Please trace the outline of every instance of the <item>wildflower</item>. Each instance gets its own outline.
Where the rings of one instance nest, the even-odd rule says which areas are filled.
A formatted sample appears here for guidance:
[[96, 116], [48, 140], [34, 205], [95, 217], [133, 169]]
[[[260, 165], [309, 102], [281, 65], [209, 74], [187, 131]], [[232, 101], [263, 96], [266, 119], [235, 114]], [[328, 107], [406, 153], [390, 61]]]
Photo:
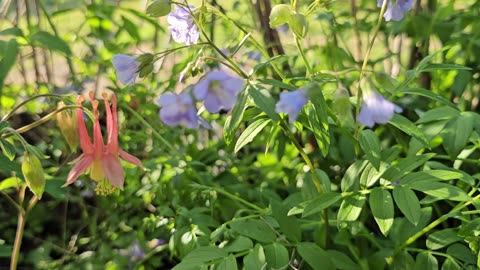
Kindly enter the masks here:
[[[395, 21], [399, 21], [403, 19], [404, 13], [412, 8], [414, 0], [395, 0], [394, 4], [392, 1], [394, 0], [386, 0], [390, 2], [387, 3], [387, 8], [384, 14], [384, 17], [386, 21], [394, 20]], [[377, 0], [377, 6], [381, 8], [383, 4], [383, 0]]]
[[[98, 108], [98, 101], [93, 99], [93, 92], [90, 92], [90, 97], [93, 108], [94, 117], [93, 136], [93, 144], [90, 140], [83, 117], [83, 113], [81, 109], [77, 110], [78, 131], [80, 138], [80, 145], [83, 153], [74, 161], [75, 165], [69, 173], [65, 186], [75, 182], [80, 175], [89, 169], [90, 178], [97, 182], [96, 192], [105, 195], [123, 187], [125, 175], [118, 156], [130, 163], [143, 168], [140, 160], [119, 148], [118, 143], [118, 130], [116, 100], [115, 95], [112, 95], [112, 107], [110, 108], [106, 93], [103, 95], [106, 111], [107, 135], [107, 144], [104, 145], [99, 121]], [[77, 104], [81, 106], [84, 98], [80, 96], [77, 99]]]
[[159, 116], [164, 123], [169, 126], [182, 125], [189, 128], [196, 128], [198, 125], [199, 118], [197, 115], [197, 111], [195, 107], [192, 99], [189, 94], [184, 93], [184, 94], [177, 95], [173, 93], [164, 93], [160, 98], [156, 100], [157, 104], [158, 104], [162, 107], [159, 112]]
[[221, 109], [230, 110], [236, 103], [238, 93], [241, 92], [244, 86], [244, 81], [238, 77], [233, 77], [222, 71], [218, 70], [207, 74], [207, 76], [194, 87], [193, 91], [196, 98], [204, 101], [204, 105], [207, 111], [211, 113], [218, 113]]
[[358, 116], [358, 120], [361, 124], [371, 128], [377, 123], [380, 124], [384, 124], [388, 122], [393, 116], [394, 112], [398, 113], [402, 112], [402, 109], [391, 102], [387, 100], [380, 94], [374, 91], [365, 91], [363, 97], [363, 104], [360, 112]]
[[307, 93], [305, 89], [299, 89], [292, 92], [285, 92], [280, 94], [280, 100], [277, 102], [275, 110], [278, 113], [286, 113], [289, 117], [289, 122], [292, 124], [297, 118], [300, 112], [308, 100], [306, 95]]
[[124, 84], [129, 84], [134, 83], [138, 75], [139, 69], [140, 64], [136, 61], [136, 57], [122, 54], [117, 54], [112, 58], [112, 62], [115, 69], [118, 80]]
[[[175, 12], [170, 12], [167, 17], [167, 21], [173, 38], [176, 42], [185, 44], [187, 45], [196, 44], [199, 38], [200, 33], [191, 16], [188, 10], [184, 8], [179, 6], [175, 6]], [[189, 8], [194, 10], [194, 6], [190, 5]]]

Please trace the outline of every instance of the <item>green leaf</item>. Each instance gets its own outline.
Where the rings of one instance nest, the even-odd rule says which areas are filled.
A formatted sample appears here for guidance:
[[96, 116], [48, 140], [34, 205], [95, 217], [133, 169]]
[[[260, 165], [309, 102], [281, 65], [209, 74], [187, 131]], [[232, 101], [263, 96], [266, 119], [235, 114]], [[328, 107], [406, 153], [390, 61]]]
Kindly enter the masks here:
[[464, 176], [463, 174], [455, 171], [441, 170], [426, 170], [428, 171], [423, 171], [410, 173], [404, 177], [401, 181], [402, 186], [403, 185], [408, 185], [424, 181], [430, 182], [446, 180], [455, 180], [463, 178]]
[[424, 253], [422, 252], [417, 255], [414, 267], [415, 270], [438, 270], [438, 262], [436, 258], [432, 255], [429, 253]]
[[0, 56], [4, 56], [3, 57], [0, 62], [0, 89], [3, 88], [3, 83], [12, 67], [14, 66], [18, 52], [18, 45], [15, 39], [12, 39], [7, 42], [6, 42], [2, 52], [1, 51]]
[[369, 198], [369, 202], [371, 210], [375, 220], [384, 236], [387, 236], [393, 224], [394, 220], [394, 207], [392, 198], [390, 192], [381, 188], [374, 188], [371, 193]]
[[261, 83], [266, 85], [278, 87], [280, 89], [286, 89], [292, 91], [296, 90], [297, 89], [295, 86], [288, 84], [285, 83], [281, 81], [273, 79], [269, 79], [267, 78], [265, 79], [256, 79], [258, 80], [251, 82], [254, 83]]
[[17, 162], [14, 162], [10, 160], [5, 156], [2, 154], [0, 154], [0, 171], [4, 173], [9, 172], [15, 172], [18, 177], [22, 176], [21, 167]]
[[253, 86], [248, 88], [248, 92], [249, 94], [252, 98], [256, 106], [267, 114], [272, 120], [277, 121], [279, 120], [279, 116], [275, 111], [275, 101], [268, 91], [264, 89], [257, 88]]
[[301, 228], [298, 222], [296, 217], [292, 216], [288, 216], [288, 210], [282, 203], [278, 201], [272, 200], [271, 203], [271, 207], [273, 216], [278, 223], [280, 227], [280, 231], [287, 237], [287, 239], [295, 243], [301, 241]]
[[185, 270], [198, 269], [199, 265], [207, 264], [212, 261], [220, 259], [229, 256], [224, 250], [214, 246], [205, 246], [203, 247], [199, 247], [187, 254], [179, 264], [175, 266], [172, 270]]
[[214, 269], [217, 270], [237, 270], [238, 268], [235, 256], [232, 254], [231, 254], [228, 256], [217, 265], [216, 265]]
[[333, 263], [335, 265], [336, 269], [345, 270], [358, 270], [358, 264], [352, 261], [352, 259], [343, 253], [336, 250], [327, 250], [328, 256]]
[[21, 29], [16, 27], [11, 27], [13, 28], [10, 28], [0, 31], [0, 36], [13, 36], [22, 37], [24, 36], [22, 31]]
[[458, 109], [454, 109], [450, 107], [440, 107], [428, 111], [424, 113], [416, 123], [418, 124], [422, 124], [432, 122], [445, 120], [450, 119], [456, 117], [460, 115], [460, 111]]
[[368, 161], [364, 160], [356, 160], [346, 171], [344, 176], [341, 181], [341, 189], [343, 192], [352, 191], [357, 191], [359, 188], [359, 182], [358, 180], [361, 173], [364, 169], [368, 163]]
[[225, 122], [224, 129], [224, 138], [227, 145], [229, 145], [232, 143], [236, 133], [243, 119], [243, 117], [246, 107], [246, 103], [248, 98], [247, 91], [242, 91], [239, 95], [236, 103], [232, 110], [232, 112]]
[[457, 231], [458, 230], [449, 228], [450, 229], [439, 230], [441, 231], [436, 231], [429, 235], [426, 242], [426, 245], [429, 249], [434, 250], [440, 249], [445, 247], [453, 243], [463, 241], [463, 239], [457, 235]]
[[266, 243], [270, 243], [276, 241], [276, 235], [272, 228], [271, 228], [263, 221], [255, 219], [250, 219], [246, 220], [241, 220], [231, 223], [230, 226], [232, 229], [240, 234], [251, 238], [260, 242]]
[[472, 133], [474, 125], [474, 121], [478, 120], [474, 113], [468, 112], [462, 112], [459, 116], [450, 120], [446, 125], [440, 134], [443, 139], [443, 144], [445, 149], [449, 155], [453, 158], [457, 157], [460, 152], [462, 151], [469, 140], [470, 136]]
[[456, 106], [447, 99], [440, 95], [435, 93], [430, 90], [425, 89], [421, 88], [406, 88], [408, 89], [403, 89], [397, 92], [399, 94], [408, 94], [422, 96], [426, 97], [444, 104], [452, 108], [456, 109]]
[[429, 148], [429, 142], [425, 136], [425, 134], [414, 124], [411, 121], [401, 115], [395, 114], [389, 122], [391, 124], [399, 129], [405, 133], [415, 138], [420, 142], [427, 148]]
[[400, 210], [411, 223], [416, 226], [420, 220], [421, 212], [421, 208], [420, 203], [414, 191], [407, 187], [396, 185], [393, 190], [393, 196], [396, 204]]
[[267, 264], [269, 269], [286, 269], [288, 268], [289, 260], [289, 255], [288, 251], [284, 246], [276, 242], [271, 244], [264, 246], [264, 252]]
[[339, 226], [341, 222], [350, 221], [356, 221], [360, 215], [362, 209], [365, 203], [366, 199], [365, 195], [362, 195], [358, 194], [350, 197], [347, 197], [341, 204], [337, 217]]
[[444, 262], [442, 266], [441, 270], [462, 270], [462, 268], [456, 261], [452, 259], [447, 257], [447, 258]]
[[418, 167], [422, 165], [427, 161], [435, 156], [435, 154], [431, 153], [429, 154], [419, 155], [412, 157], [406, 158], [401, 160], [396, 164], [388, 168], [382, 176], [382, 178], [386, 179], [390, 181], [396, 181], [404, 175], [410, 172]]
[[21, 184], [22, 181], [19, 178], [15, 177], [10, 177], [5, 179], [0, 182], [0, 191], [3, 190], [14, 187], [16, 187]]
[[247, 250], [253, 248], [253, 243], [251, 239], [247, 237], [240, 235], [239, 235], [230, 243], [224, 247], [224, 250], [230, 253], [239, 252]]
[[413, 189], [420, 191], [424, 193], [435, 197], [439, 199], [447, 199], [455, 201], [468, 201], [472, 199], [466, 192], [458, 187], [449, 184], [438, 182], [419, 181], [421, 182], [414, 182], [408, 185]]
[[62, 39], [57, 36], [53, 35], [48, 32], [43, 31], [39, 31], [30, 36], [30, 38], [31, 42], [35, 45], [54, 51], [60, 52], [66, 55], [71, 55], [71, 51], [69, 45]]
[[260, 132], [273, 120], [265, 118], [260, 118], [255, 121], [249, 125], [239, 137], [236, 143], [234, 148], [234, 152], [236, 153], [242, 148], [253, 140], [258, 134]]
[[299, 254], [308, 264], [313, 270], [335, 269], [335, 267], [330, 259], [327, 252], [326, 252], [316, 244], [308, 242], [303, 242], [297, 245], [297, 249]]
[[447, 254], [457, 259], [466, 263], [474, 265], [477, 261], [475, 260], [477, 259], [473, 252], [466, 246], [463, 244], [458, 243], [454, 243], [447, 248]]
[[302, 217], [306, 217], [315, 214], [332, 205], [342, 198], [341, 194], [334, 192], [325, 192], [327, 193], [322, 193], [318, 195], [315, 199], [308, 201], [305, 207], [303, 212]]
[[369, 129], [366, 129], [361, 132], [359, 136], [359, 142], [361, 147], [364, 151], [366, 155], [368, 160], [370, 161], [377, 171], [379, 170], [381, 158], [381, 148], [379, 139], [373, 131]]
[[312, 129], [318, 145], [323, 156], [325, 157], [328, 155], [330, 143], [330, 137], [328, 121], [327, 105], [325, 101], [321, 91], [311, 90], [308, 92], [308, 96], [313, 106], [309, 106], [308, 112], [307, 114], [310, 125]]
[[427, 72], [439, 70], [463, 70], [468, 71], [472, 70], [471, 68], [464, 66], [453, 64], [448, 64], [444, 63], [440, 64], [431, 63], [423, 67], [421, 71], [423, 72]]
[[262, 246], [260, 244], [256, 244], [253, 250], [249, 251], [251, 252], [245, 256], [243, 260], [244, 264], [245, 270], [254, 270], [265, 269], [265, 268], [267, 264], [265, 258], [264, 250]]
[[15, 158], [16, 152], [15, 146], [8, 141], [4, 139], [0, 138], [0, 147], [4, 155], [11, 161]]

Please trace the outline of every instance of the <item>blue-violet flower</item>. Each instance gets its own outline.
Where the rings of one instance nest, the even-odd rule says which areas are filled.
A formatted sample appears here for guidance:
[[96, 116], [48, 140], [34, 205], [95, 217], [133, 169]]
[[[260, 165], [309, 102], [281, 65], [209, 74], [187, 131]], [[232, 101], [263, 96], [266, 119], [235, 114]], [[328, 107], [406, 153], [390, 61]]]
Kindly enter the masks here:
[[398, 113], [402, 112], [401, 108], [391, 102], [387, 100], [380, 94], [376, 92], [372, 91], [368, 91], [363, 93], [363, 104], [360, 112], [358, 116], [358, 120], [361, 124], [371, 128], [377, 123], [380, 124], [384, 124], [388, 122], [393, 116], [395, 112]]
[[173, 93], [164, 93], [160, 98], [155, 101], [162, 107], [159, 112], [159, 116], [164, 123], [169, 126], [182, 125], [188, 128], [197, 128], [198, 126], [199, 117], [197, 115], [197, 111], [195, 107], [192, 99], [190, 95], [186, 93], [181, 94], [177, 95]]
[[[395, 21], [399, 21], [404, 18], [404, 13], [412, 8], [414, 0], [386, 0], [390, 2], [387, 3], [387, 8], [384, 14], [384, 17], [386, 21], [394, 20]], [[377, 6], [381, 8], [383, 4], [383, 0], [377, 0]]]
[[293, 123], [297, 118], [299, 116], [300, 112], [305, 105], [308, 101], [307, 96], [307, 91], [304, 89], [300, 89], [290, 92], [284, 92], [280, 94], [280, 100], [276, 104], [275, 112], [280, 113], [286, 113], [289, 117], [289, 123]]
[[[189, 11], [179, 6], [175, 6], [175, 12], [170, 12], [167, 17], [167, 21], [173, 38], [176, 42], [185, 44], [187, 45], [196, 44], [199, 38], [200, 33], [198, 29], [193, 20]], [[194, 6], [190, 5], [189, 8], [194, 10]]]
[[235, 104], [237, 99], [237, 95], [241, 92], [244, 86], [244, 81], [239, 78], [231, 76], [220, 70], [216, 70], [207, 74], [205, 78], [195, 85], [193, 92], [195, 96], [198, 100], [203, 100], [206, 110], [212, 113], [218, 113], [221, 109], [230, 110]]
[[124, 84], [129, 84], [134, 83], [138, 75], [139, 64], [136, 60], [136, 57], [128, 55], [121, 54], [117, 54], [113, 56], [112, 61], [114, 67], [116, 71], [117, 79]]

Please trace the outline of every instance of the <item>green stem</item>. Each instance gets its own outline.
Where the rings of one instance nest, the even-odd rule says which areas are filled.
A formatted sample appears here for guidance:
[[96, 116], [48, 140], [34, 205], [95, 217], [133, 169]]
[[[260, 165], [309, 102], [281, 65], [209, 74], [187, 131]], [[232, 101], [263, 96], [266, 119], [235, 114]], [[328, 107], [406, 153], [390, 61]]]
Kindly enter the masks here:
[[146, 126], [150, 128], [157, 139], [159, 139], [163, 144], [164, 145], [170, 149], [171, 151], [180, 155], [180, 152], [172, 146], [172, 144], [166, 140], [163, 136], [154, 129], [152, 125], [148, 122], [139, 114], [131, 108], [128, 106], [122, 106], [122, 108], [126, 109], [131, 113]]
[[[359, 77], [357, 95], [357, 102], [356, 107], [355, 118], [357, 118], [360, 112], [361, 99], [362, 97], [361, 82], [364, 77], [371, 51], [375, 42], [377, 36], [379, 32], [383, 18], [387, 5], [388, 1], [384, 0], [383, 3], [374, 32], [373, 36], [370, 42], [364, 59]], [[358, 139], [359, 129], [359, 125], [358, 121], [355, 121], [355, 126], [354, 137]], [[355, 146], [355, 151], [358, 156], [359, 152], [360, 154], [358, 142]]]
[[265, 211], [265, 209], [261, 208], [258, 206], [243, 199], [224, 190], [223, 189], [211, 186], [207, 186], [196, 183], [195, 184], [191, 184], [195, 187], [203, 189], [207, 189], [213, 190], [233, 200], [240, 202], [245, 205], [259, 212], [264, 213]]
[[301, 46], [300, 41], [296, 36], [295, 39], [297, 48], [299, 51], [307, 69], [307, 72], [306, 77], [312, 76], [314, 73], [314, 72]]
[[[28, 214], [33, 208], [38, 201], [38, 197], [34, 195], [31, 199], [25, 211], [19, 211], [18, 216], [18, 220], [16, 233], [15, 238], [14, 245], [11, 258], [10, 270], [16, 270], [20, 253], [20, 250], [23, 237], [26, 220]], [[26, 185], [21, 187], [19, 194], [19, 205], [23, 204], [26, 189]]]
[[[75, 105], [70, 105], [66, 106], [56, 110], [31, 124], [25, 126], [21, 128], [15, 129], [16, 133], [23, 133], [44, 123], [48, 121], [52, 118], [58, 113], [65, 110], [74, 109], [79, 109], [77, 108], [83, 109], [83, 107]], [[13, 135], [13, 133], [10, 133], [3, 135], [2, 138], [6, 138]]]
[[20, 103], [16, 106], [7, 114], [3, 117], [2, 118], [0, 121], [6, 121], [20, 108], [27, 103], [38, 98], [43, 97], [55, 97], [61, 99], [62, 97], [61, 95], [53, 94], [41, 94], [39, 95], [38, 95], [28, 98]]
[[455, 215], [462, 209], [473, 203], [475, 201], [480, 199], [480, 194], [473, 198], [473, 199], [462, 204], [459, 204], [446, 214], [443, 215], [415, 234], [407, 239], [406, 241], [396, 248], [394, 252], [394, 256], [398, 254], [400, 251], [416, 241], [417, 239], [427, 233], [440, 224], [445, 221], [450, 217], [454, 216]]

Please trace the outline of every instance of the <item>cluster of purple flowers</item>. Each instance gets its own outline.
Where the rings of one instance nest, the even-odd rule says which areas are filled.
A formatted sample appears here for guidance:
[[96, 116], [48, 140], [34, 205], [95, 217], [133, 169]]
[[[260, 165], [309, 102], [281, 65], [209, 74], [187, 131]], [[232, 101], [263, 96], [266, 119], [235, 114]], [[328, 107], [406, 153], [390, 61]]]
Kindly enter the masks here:
[[[239, 78], [231, 76], [220, 70], [216, 70], [209, 73], [199, 82], [193, 87], [193, 93], [196, 99], [204, 102], [205, 109], [211, 113], [217, 113], [223, 110], [231, 110], [237, 101], [237, 95], [241, 92], [244, 87], [244, 81]], [[183, 93], [178, 95], [173, 93], [165, 93], [156, 101], [161, 107], [159, 114], [162, 121], [168, 126], [182, 125], [189, 128], [195, 128], [203, 121], [197, 114], [197, 110], [194, 101], [189, 93]]]
[[[233, 108], [237, 100], [238, 95], [244, 87], [244, 81], [240, 78], [231, 76], [221, 70], [214, 70], [209, 73], [193, 87], [193, 95], [186, 93], [176, 94], [167, 92], [155, 101], [161, 107], [159, 114], [162, 121], [168, 126], [182, 125], [188, 128], [197, 128], [199, 123], [206, 125], [204, 120], [198, 116], [194, 98], [198, 101], [203, 101], [205, 109], [211, 113], [217, 113], [223, 110], [229, 110]], [[372, 91], [368, 91], [363, 93], [363, 105], [358, 117], [360, 123], [368, 127], [373, 127], [375, 123], [384, 124], [390, 120], [395, 112], [402, 112], [401, 108], [387, 100], [380, 94]], [[189, 45], [198, 43], [199, 31], [193, 19], [192, 11], [195, 7], [191, 5], [187, 7], [175, 6], [175, 11], [170, 13], [167, 18], [172, 37], [177, 42]], [[307, 90], [303, 89], [299, 89], [295, 91], [280, 93], [280, 99], [277, 103], [275, 109], [276, 113], [284, 113], [288, 115], [291, 124], [297, 119], [301, 111], [308, 101]], [[112, 61], [116, 71], [118, 80], [124, 84], [134, 83], [139, 73], [140, 64], [136, 57], [120, 54], [113, 56]], [[384, 16], [387, 21], [394, 20], [401, 20], [405, 12], [412, 8], [413, 0], [388, 0], [387, 7]], [[385, 0], [378, 0], [377, 3], [380, 8]]]

